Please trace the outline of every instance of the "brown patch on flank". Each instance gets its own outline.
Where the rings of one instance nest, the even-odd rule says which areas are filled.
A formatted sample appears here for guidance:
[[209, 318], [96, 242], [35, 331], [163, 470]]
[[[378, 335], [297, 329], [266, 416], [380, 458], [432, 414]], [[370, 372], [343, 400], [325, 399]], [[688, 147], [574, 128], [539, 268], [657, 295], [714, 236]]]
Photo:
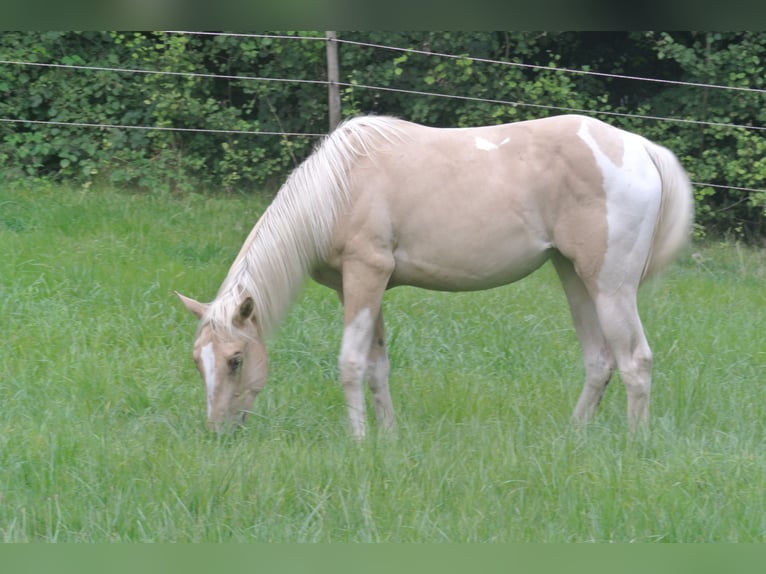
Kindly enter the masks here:
[[599, 121], [590, 121], [586, 120], [588, 130], [592, 137], [596, 142], [601, 152], [616, 166], [621, 166], [623, 161], [624, 151], [624, 144], [622, 138], [617, 130], [609, 125]]
[[609, 157], [621, 160], [622, 150], [619, 133], [613, 128], [600, 122], [579, 117], [579, 121], [570, 121], [568, 125], [555, 125], [550, 137], [558, 140], [559, 160], [551, 164], [550, 173], [557, 185], [554, 195], [550, 198], [551, 224], [555, 247], [567, 258], [571, 260], [578, 274], [589, 286], [594, 287], [606, 253], [608, 240], [606, 197], [602, 173], [591, 149], [577, 134], [582, 121], [586, 121], [591, 135], [605, 154], [609, 151]]

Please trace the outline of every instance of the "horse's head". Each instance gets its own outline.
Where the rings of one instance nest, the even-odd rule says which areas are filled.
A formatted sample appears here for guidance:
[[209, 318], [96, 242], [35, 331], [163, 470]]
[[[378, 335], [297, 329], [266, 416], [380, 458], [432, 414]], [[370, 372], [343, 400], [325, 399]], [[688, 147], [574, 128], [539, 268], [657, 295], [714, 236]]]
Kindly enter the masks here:
[[229, 325], [214, 325], [206, 319], [209, 304], [205, 304], [176, 293], [187, 309], [202, 321], [198, 330], [194, 344], [193, 357], [202, 377], [207, 393], [207, 428], [220, 432], [243, 423], [257, 394], [265, 387], [268, 368], [267, 355], [254, 314], [253, 300], [247, 296], [239, 305]]

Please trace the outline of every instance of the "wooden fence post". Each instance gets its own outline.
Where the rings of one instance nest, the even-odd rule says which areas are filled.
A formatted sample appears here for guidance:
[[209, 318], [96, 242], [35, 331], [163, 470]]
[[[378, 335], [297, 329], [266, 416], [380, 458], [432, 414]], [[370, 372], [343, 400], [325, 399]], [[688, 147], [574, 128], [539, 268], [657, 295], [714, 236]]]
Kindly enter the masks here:
[[338, 81], [339, 83], [338, 48], [336, 38], [336, 33], [333, 31], [326, 31], [327, 47], [327, 63], [328, 97], [329, 129], [331, 133], [341, 121], [341, 106]]

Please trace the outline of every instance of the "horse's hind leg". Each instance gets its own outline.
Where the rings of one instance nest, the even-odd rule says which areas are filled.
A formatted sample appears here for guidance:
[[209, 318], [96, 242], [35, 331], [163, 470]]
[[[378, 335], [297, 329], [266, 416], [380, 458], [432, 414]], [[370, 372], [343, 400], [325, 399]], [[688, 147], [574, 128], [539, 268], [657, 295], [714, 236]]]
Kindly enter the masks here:
[[371, 345], [368, 362], [367, 380], [373, 396], [377, 422], [385, 430], [391, 430], [394, 426], [394, 413], [388, 384], [389, 368], [389, 363], [386, 346], [383, 316], [381, 311], [378, 315], [375, 325], [374, 334]]
[[648, 425], [650, 391], [651, 385], [652, 353], [646, 339], [637, 309], [637, 288], [623, 285], [612, 293], [599, 294], [596, 299], [596, 304], [602, 329], [614, 354], [621, 377], [627, 393], [627, 401], [628, 419], [631, 430]]
[[584, 422], [591, 418], [600, 402], [616, 367], [614, 356], [603, 334], [594, 302], [584, 283], [575, 271], [572, 263], [558, 253], [552, 259], [564, 289], [569, 305], [575, 329], [581, 345], [585, 369], [585, 383], [573, 413], [573, 421]]

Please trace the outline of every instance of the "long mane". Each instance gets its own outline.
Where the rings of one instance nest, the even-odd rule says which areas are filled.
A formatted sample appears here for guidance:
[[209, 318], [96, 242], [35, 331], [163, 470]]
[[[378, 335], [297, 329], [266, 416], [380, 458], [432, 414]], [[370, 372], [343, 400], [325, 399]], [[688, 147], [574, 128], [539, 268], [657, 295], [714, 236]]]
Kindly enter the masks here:
[[201, 324], [209, 324], [215, 329], [231, 330], [235, 313], [245, 297], [250, 296], [255, 304], [255, 313], [263, 338], [271, 334], [287, 312], [313, 265], [327, 255], [333, 229], [339, 215], [343, 213], [351, 198], [348, 175], [350, 169], [359, 158], [369, 155], [403, 138], [405, 121], [386, 116], [362, 116], [348, 120], [323, 139], [309, 157], [293, 171], [249, 234]]

